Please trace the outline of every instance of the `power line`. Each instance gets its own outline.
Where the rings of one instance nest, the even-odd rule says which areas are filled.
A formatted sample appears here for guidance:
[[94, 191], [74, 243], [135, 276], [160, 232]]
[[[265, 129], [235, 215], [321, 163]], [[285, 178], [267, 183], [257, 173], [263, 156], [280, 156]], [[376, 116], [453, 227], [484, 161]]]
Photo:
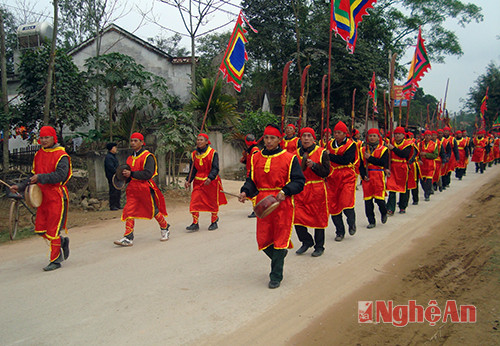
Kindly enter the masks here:
[[31, 14], [47, 18], [52, 19], [53, 19], [53, 16], [47, 15], [48, 14], [34, 12], [27, 9], [14, 6], [6, 4], [0, 4], [0, 6], [3, 6], [12, 8], [22, 12]]

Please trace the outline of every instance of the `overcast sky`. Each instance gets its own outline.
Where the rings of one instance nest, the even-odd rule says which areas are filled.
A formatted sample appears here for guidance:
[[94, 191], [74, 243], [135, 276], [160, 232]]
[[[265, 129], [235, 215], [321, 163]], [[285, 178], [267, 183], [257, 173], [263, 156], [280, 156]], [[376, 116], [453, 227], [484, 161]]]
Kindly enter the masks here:
[[[420, 85], [426, 94], [430, 94], [439, 99], [444, 98], [446, 79], [450, 79], [447, 101], [447, 107], [450, 112], [456, 112], [460, 110], [463, 104], [461, 100], [466, 98], [469, 89], [480, 75], [485, 73], [487, 65], [492, 62], [500, 66], [500, 0], [474, 0], [473, 2], [482, 8], [484, 19], [482, 23], [470, 23], [464, 29], [450, 20], [446, 25], [456, 32], [464, 54], [460, 57], [446, 57], [444, 64], [439, 64], [431, 61], [432, 69], [422, 78]], [[148, 0], [131, 0], [126, 3], [127, 7], [132, 9], [127, 16], [118, 20], [117, 24], [144, 39], [158, 35], [163, 30], [157, 25], [145, 22], [138, 30], [139, 17], [136, 7], [146, 10], [153, 8], [156, 20], [164, 26], [182, 33], [186, 33], [177, 10], [158, 1]], [[223, 0], [229, 4], [222, 7], [222, 11], [212, 16], [207, 24], [201, 31], [206, 31], [231, 22], [220, 30], [225, 31], [232, 30], [236, 16], [239, 11], [237, 6], [241, 0]], [[52, 6], [49, 0], [37, 0], [39, 11], [52, 14]], [[0, 0], [11, 10], [16, 6], [16, 0]], [[407, 53], [409, 62], [415, 48], [410, 48]], [[184, 39], [182, 44], [189, 48], [189, 39]], [[172, 32], [163, 31], [163, 36], [170, 36]], [[251, 24], [258, 30], [258, 23]], [[423, 37], [426, 39], [424, 31]]]

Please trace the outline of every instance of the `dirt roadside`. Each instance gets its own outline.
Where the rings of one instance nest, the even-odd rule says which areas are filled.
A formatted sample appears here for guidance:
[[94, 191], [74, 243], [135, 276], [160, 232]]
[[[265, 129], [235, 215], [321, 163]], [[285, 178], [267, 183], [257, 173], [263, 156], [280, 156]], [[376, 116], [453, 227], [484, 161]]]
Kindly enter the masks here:
[[[444, 217], [441, 223], [431, 235], [420, 239], [412, 251], [399, 257], [382, 270], [385, 275], [355, 291], [340, 303], [331, 307], [323, 314], [313, 320], [307, 328], [290, 339], [292, 344], [301, 345], [378, 345], [383, 344], [406, 345], [417, 345], [429, 343], [455, 345], [497, 345], [500, 338], [500, 280], [498, 275], [500, 268], [500, 175], [485, 185], [470, 199], [467, 207]], [[447, 300], [456, 300], [458, 305], [475, 305], [477, 309], [477, 323], [471, 324], [449, 323], [438, 322], [436, 326], [431, 326], [427, 323], [411, 323], [404, 327], [396, 327], [390, 324], [358, 324], [358, 301], [375, 301], [378, 300], [392, 300], [396, 306], [408, 304], [408, 300], [414, 300], [425, 308], [431, 300], [436, 300], [443, 311]]]

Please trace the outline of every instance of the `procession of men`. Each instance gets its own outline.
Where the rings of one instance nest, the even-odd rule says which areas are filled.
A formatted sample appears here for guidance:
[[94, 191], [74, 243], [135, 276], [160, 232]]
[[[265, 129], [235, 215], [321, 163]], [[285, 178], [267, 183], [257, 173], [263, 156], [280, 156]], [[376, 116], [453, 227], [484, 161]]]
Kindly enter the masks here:
[[[271, 260], [269, 288], [279, 288], [283, 279], [284, 262], [289, 250], [293, 248], [292, 235], [294, 229], [300, 244], [295, 255], [302, 255], [313, 247], [312, 257], [321, 257], [324, 252], [329, 238], [341, 243], [348, 232], [351, 237], [357, 234], [355, 209], [356, 177], [360, 175], [368, 230], [377, 226], [374, 202], [378, 207], [380, 224], [385, 224], [394, 213], [405, 214], [411, 194], [414, 205], [418, 205], [418, 184], [422, 187], [425, 202], [429, 202], [433, 194], [451, 187], [452, 171], [459, 182], [465, 175], [469, 160], [475, 163], [475, 173], [482, 174], [490, 167], [500, 162], [500, 133], [479, 130], [471, 140], [465, 131], [453, 131], [447, 126], [436, 131], [426, 130], [413, 134], [400, 126], [384, 138], [378, 128], [367, 129], [364, 139], [359, 138], [359, 131], [349, 130], [346, 124], [340, 121], [330, 131], [324, 130], [322, 140], [318, 143], [315, 129], [311, 127], [296, 128], [293, 124], [287, 125], [285, 133], [275, 124], [267, 124], [262, 137], [264, 145], [262, 150], [252, 133], [245, 136], [245, 150], [240, 162], [245, 164], [245, 181], [238, 196], [240, 203], [251, 198], [256, 220], [256, 234], [258, 249], [263, 251]], [[34, 231], [49, 241], [51, 247], [49, 264], [43, 271], [59, 270], [62, 262], [69, 257], [69, 238], [61, 235], [66, 223], [68, 204], [67, 182], [71, 177], [71, 158], [58, 143], [55, 129], [45, 125], [40, 131], [41, 148], [33, 161], [33, 175], [23, 182], [10, 188], [13, 193], [21, 192], [30, 184], [37, 184], [41, 189], [44, 201], [38, 210]], [[161, 242], [170, 239], [170, 224], [166, 222], [167, 214], [164, 196], [153, 179], [158, 173], [156, 157], [146, 149], [144, 136], [138, 132], [131, 134], [129, 142], [132, 152], [124, 166], [117, 167], [115, 175], [120, 175], [125, 184], [115, 187], [126, 192], [126, 202], [121, 214], [126, 227], [123, 237], [113, 243], [121, 247], [131, 247], [134, 243], [135, 219], [155, 219], [159, 226]], [[199, 231], [199, 212], [209, 212], [211, 216], [209, 231], [218, 230], [219, 207], [228, 204], [219, 173], [219, 160], [217, 151], [213, 148], [207, 134], [201, 133], [197, 136], [196, 148], [191, 155], [190, 169], [185, 181], [185, 189], [192, 189], [189, 210], [194, 221], [186, 229], [188, 233]], [[335, 229], [335, 238], [326, 232], [330, 216]], [[110, 206], [112, 210], [120, 210], [119, 200], [109, 198], [116, 204]], [[107, 147], [110, 152], [116, 151], [116, 143], [110, 143]], [[309, 234], [308, 228], [314, 229], [314, 235]], [[347, 228], [342, 216], [346, 216]]]

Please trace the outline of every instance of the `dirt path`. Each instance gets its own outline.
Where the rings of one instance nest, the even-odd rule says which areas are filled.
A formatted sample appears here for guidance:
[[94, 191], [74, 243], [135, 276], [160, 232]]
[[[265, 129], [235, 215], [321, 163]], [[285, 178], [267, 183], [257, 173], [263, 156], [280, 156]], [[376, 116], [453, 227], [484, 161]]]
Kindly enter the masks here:
[[[159, 242], [159, 230], [154, 221], [137, 221], [136, 239], [133, 248], [117, 248], [111, 243], [123, 233], [123, 223], [118, 220], [99, 221], [90, 226], [71, 228], [71, 256], [62, 269], [49, 273], [42, 272], [41, 268], [47, 260], [47, 248], [39, 238], [33, 238], [0, 246], [0, 292], [2, 303], [0, 345], [140, 344], [224, 344], [271, 345], [295, 343], [308, 344], [314, 340], [319, 344], [337, 344], [336, 340], [351, 344], [361, 340], [340, 337], [351, 329], [355, 334], [361, 327], [350, 318], [357, 314], [357, 303], [342, 306], [343, 325], [330, 324], [329, 314], [336, 315], [330, 309], [355, 298], [351, 294], [385, 276], [391, 264], [416, 263], [407, 253], [419, 253], [420, 244], [433, 242], [429, 236], [446, 216], [452, 216], [457, 208], [471, 204], [470, 196], [482, 186], [500, 176], [498, 165], [480, 176], [470, 171], [461, 183], [453, 179], [452, 188], [415, 207], [411, 206], [405, 216], [397, 215], [373, 230], [367, 230], [360, 190], [357, 194], [358, 233], [340, 243], [334, 242], [333, 225], [328, 228], [324, 256], [314, 259], [308, 254], [297, 257], [292, 250], [286, 260], [284, 282], [278, 290], [267, 289], [269, 265], [268, 258], [256, 250], [254, 220], [246, 217], [250, 210], [250, 204], [241, 205], [232, 197], [220, 213], [219, 231], [208, 232], [209, 214], [200, 218], [201, 231], [188, 235], [183, 229], [192, 221], [184, 202], [168, 204], [169, 220], [172, 225], [172, 239], [165, 243]], [[310, 336], [310, 328], [297, 336], [298, 332], [320, 323], [322, 331], [333, 331], [322, 339]], [[240, 182], [224, 181], [225, 191], [239, 191]], [[373, 296], [377, 299], [390, 299], [388, 295]], [[378, 333], [376, 328], [365, 333]]]

